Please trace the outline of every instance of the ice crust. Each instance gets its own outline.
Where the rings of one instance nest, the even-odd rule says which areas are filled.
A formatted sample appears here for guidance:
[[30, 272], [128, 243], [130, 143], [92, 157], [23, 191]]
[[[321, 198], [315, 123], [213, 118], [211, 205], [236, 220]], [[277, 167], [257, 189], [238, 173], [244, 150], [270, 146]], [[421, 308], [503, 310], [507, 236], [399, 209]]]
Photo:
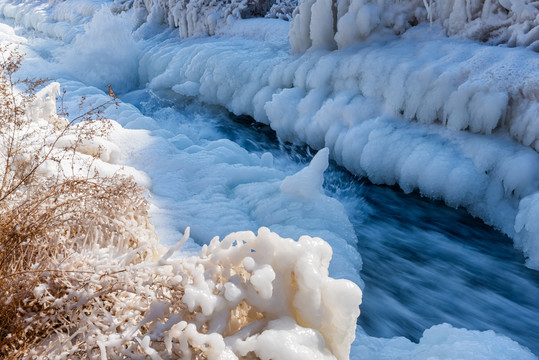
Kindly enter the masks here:
[[[446, 38], [436, 26], [419, 26], [398, 37], [376, 31], [361, 42], [354, 42], [330, 52], [324, 43], [330, 39], [328, 26], [315, 30], [316, 39], [304, 44], [305, 55], [290, 55], [290, 46], [284, 45], [287, 33], [272, 34], [270, 42], [253, 33], [253, 26], [268, 24], [272, 21], [257, 19], [244, 26], [242, 21], [234, 21], [219, 30], [220, 38], [172, 39], [161, 42], [161, 30], [140, 24], [133, 43], [111, 38], [91, 54], [100, 54], [100, 48], [112, 45], [129, 56], [139, 56], [138, 79], [113, 78], [125, 90], [146, 84], [153, 90], [170, 90], [185, 96], [195, 96], [211, 104], [219, 104], [238, 114], [247, 114], [271, 126], [283, 140], [306, 143], [316, 149], [326, 148], [304, 172], [314, 171], [320, 179], [328, 155], [355, 173], [378, 183], [397, 184], [406, 192], [419, 190], [423, 195], [443, 200], [450, 206], [461, 206], [512, 236], [528, 258], [527, 266], [539, 268], [539, 230], [535, 224], [539, 214], [539, 158], [537, 154], [538, 57], [531, 49], [513, 49], [485, 46], [472, 41]], [[118, 132], [113, 142], [122, 149], [110, 151], [117, 163], [140, 155], [136, 166], [154, 174], [152, 151], [161, 159], [170, 158], [170, 167], [177, 161], [186, 169], [182, 176], [190, 177], [189, 187], [181, 189], [164, 184], [152, 190], [167, 196], [176, 191], [179, 197], [201, 190], [201, 197], [181, 206], [187, 207], [204, 201], [207, 173], [189, 173], [210, 164], [217, 177], [228, 173], [234, 192], [244, 198], [250, 215], [269, 224], [280, 233], [295, 233], [310, 228], [319, 221], [326, 203], [338, 210], [337, 205], [315, 189], [301, 193], [301, 173], [284, 181], [285, 175], [271, 170], [271, 159], [249, 156], [227, 141], [199, 145], [187, 136], [175, 138], [165, 145], [147, 134], [131, 134], [141, 142], [132, 143], [124, 133]], [[358, 331], [352, 353], [369, 358], [481, 358], [537, 358], [526, 349], [492, 332], [474, 332], [442, 325], [428, 329], [419, 345], [402, 338], [388, 340], [371, 338]], [[103, 34], [90, 31], [102, 24], [128, 24], [126, 17], [113, 17], [84, 1], [72, 3], [58, 14], [62, 2], [51, 2], [49, 9], [33, 3], [0, 1], [0, 14], [25, 26], [71, 43], [61, 56], [72, 69], [72, 76], [98, 86], [103, 85], [97, 71], [101, 65], [100, 59], [86, 65], [87, 71], [81, 74], [73, 60], [86, 42]], [[285, 318], [272, 323], [267, 338], [251, 339], [261, 343], [288, 333], [286, 340], [296, 343], [300, 333], [305, 335], [307, 349], [316, 348], [322, 339], [315, 333], [304, 334], [301, 328]], [[336, 217], [344, 229], [338, 234], [321, 230], [329, 224], [318, 224], [321, 234], [334, 248], [334, 257], [350, 265], [349, 242], [350, 223], [342, 220], [343, 209]], [[152, 121], [127, 104], [108, 113], [126, 127], [155, 129]], [[247, 260], [243, 265], [258, 272], [252, 285], [263, 297], [270, 293], [268, 284], [275, 280], [270, 269]], [[249, 225], [242, 215], [229, 214], [226, 205], [218, 213], [204, 214], [207, 209], [201, 206], [198, 214], [187, 216], [185, 222], [201, 216], [230, 215], [232, 227]], [[230, 302], [238, 301], [243, 294], [236, 284], [224, 286], [222, 297]], [[315, 20], [328, 4], [324, 1], [300, 3], [314, 13]], [[210, 231], [208, 218], [199, 221], [198, 239]], [[347, 264], [329, 270], [339, 278], [348, 271]], [[296, 210], [297, 218], [279, 211], [283, 203]], [[212, 204], [227, 204], [229, 198], [210, 198]], [[273, 183], [256, 184], [262, 176], [276, 179]], [[295, 224], [300, 215], [308, 218], [304, 228]], [[194, 340], [196, 334], [185, 326], [185, 336]], [[88, 93], [80, 84], [66, 80], [72, 87]], [[193, 292], [191, 304], [202, 306]], [[230, 172], [233, 164], [239, 164], [242, 171]], [[149, 349], [149, 340], [141, 339], [141, 346]], [[212, 313], [212, 299], [203, 305]], [[369, 8], [371, 18], [377, 11], [372, 3]], [[246, 352], [253, 344], [247, 340], [243, 345]], [[310, 49], [313, 41], [323, 49]], [[96, 90], [96, 98], [105, 96]]]
[[366, 39], [370, 36], [386, 29], [400, 35], [419, 22], [440, 25], [448, 35], [455, 35], [494, 44], [506, 44], [510, 46], [523, 46], [535, 51], [539, 51], [539, 9], [533, 0], [449, 0], [445, 1], [435, 0], [336, 0], [301, 0], [293, 15], [293, 19], [290, 31], [290, 40], [294, 51], [303, 52], [309, 48], [328, 49], [342, 48]]

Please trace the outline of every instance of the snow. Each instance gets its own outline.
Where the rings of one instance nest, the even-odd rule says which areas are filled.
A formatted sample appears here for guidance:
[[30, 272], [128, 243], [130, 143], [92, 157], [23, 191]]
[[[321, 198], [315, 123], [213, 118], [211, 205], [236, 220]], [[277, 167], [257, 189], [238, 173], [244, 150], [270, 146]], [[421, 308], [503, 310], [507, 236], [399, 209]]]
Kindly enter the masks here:
[[332, 3], [325, 0], [302, 0], [294, 12], [290, 35], [292, 49], [297, 52], [305, 52], [309, 47], [327, 49], [344, 48], [378, 33], [390, 31], [400, 35], [417, 23], [428, 23], [441, 26], [448, 35], [458, 36], [495, 44], [506, 44], [511, 47], [520, 46], [527, 47], [534, 51], [539, 51], [539, 10], [533, 0], [451, 0], [445, 1], [403, 0], [337, 0], [334, 7], [329, 7]]
[[384, 339], [380, 338], [370, 338], [364, 334], [358, 333], [359, 340], [355, 344], [355, 348], [351, 351], [362, 354], [363, 359], [482, 359], [503, 359], [507, 360], [514, 359], [537, 359], [531, 352], [521, 351], [517, 343], [507, 338], [497, 335], [491, 331], [481, 332], [455, 328], [448, 324], [440, 324], [425, 331], [418, 344], [413, 343], [403, 338]]
[[[290, 27], [289, 40], [287, 22], [268, 19], [239, 20], [241, 4], [233, 2], [226, 8], [199, 1], [190, 6], [183, 2], [137, 1], [132, 11], [128, 2], [116, 2], [118, 15], [112, 15], [105, 6], [82, 1], [49, 4], [0, 2], [0, 14], [22, 26], [65, 41], [65, 49], [58, 49], [56, 64], [27, 60], [56, 76], [70, 94], [65, 106], [75, 108], [77, 95], [87, 94], [90, 103], [99, 103], [106, 95], [88, 84], [103, 89], [108, 84], [138, 102], [147, 100], [135, 90], [142, 85], [155, 92], [167, 91], [222, 106], [236, 114], [246, 114], [271, 126], [282, 140], [308, 144], [318, 152], [309, 165], [286, 172], [276, 168], [271, 154], [250, 154], [232, 141], [212, 139], [212, 134], [200, 134], [192, 125], [176, 124], [164, 130], [133, 106], [123, 102], [105, 114], [119, 122], [110, 137], [95, 146], [107, 148], [102, 163], [108, 173], [124, 166], [152, 191], [152, 211], [159, 236], [166, 245], [174, 244], [188, 224], [193, 238], [185, 239], [184, 254], [195, 254], [212, 235], [235, 234], [205, 246], [189, 272], [194, 275], [183, 297], [186, 305], [206, 320], [215, 315], [215, 327], [221, 327], [221, 316], [245, 299], [259, 310], [277, 317], [259, 328], [255, 320], [243, 329], [254, 332], [239, 340], [199, 333], [196, 327], [183, 321], [170, 328], [170, 336], [224, 351], [223, 359], [232, 351], [266, 358], [278, 339], [282, 357], [326, 358], [329, 351], [343, 359], [354, 336], [351, 322], [361, 291], [342, 278], [361, 284], [355, 235], [342, 204], [322, 193], [323, 174], [330, 158], [376, 184], [398, 185], [406, 192], [419, 191], [422, 195], [461, 207], [511, 236], [527, 258], [527, 266], [539, 268], [539, 230], [535, 220], [539, 214], [539, 117], [537, 35], [537, 9], [527, 1], [488, 2], [478, 11], [477, 1], [427, 2], [401, 1], [397, 7], [392, 1], [337, 1], [336, 15], [329, 0], [301, 0]], [[504, 336], [441, 325], [426, 330], [419, 345], [402, 338], [386, 339], [371, 338], [357, 330], [351, 357], [380, 358], [537, 358], [527, 350]], [[241, 267], [250, 274], [244, 283], [230, 276], [216, 296], [204, 270], [218, 265]], [[474, 39], [484, 32], [479, 26], [492, 27], [486, 40], [529, 49], [489, 46], [465, 39], [446, 37], [446, 33]], [[292, 273], [301, 286], [293, 298], [283, 299], [291, 287], [282, 281]], [[233, 233], [241, 229], [257, 230], [256, 224], [264, 224], [282, 236], [299, 239], [296, 243], [263, 229], [258, 233]], [[2, 39], [24, 43], [12, 28], [2, 25]], [[167, 107], [155, 113], [163, 119], [178, 117], [176, 110]], [[141, 347], [153, 357], [152, 338], [139, 337]], [[512, 25], [497, 32], [495, 25], [509, 19]], [[411, 19], [432, 23], [409, 28]], [[171, 275], [178, 283], [186, 281], [180, 273]], [[315, 237], [299, 237], [306, 233], [326, 239], [330, 246]], [[162, 22], [178, 28], [177, 32], [161, 27]], [[130, 16], [134, 16], [136, 30], [131, 34]], [[100, 346], [116, 346], [112, 337]], [[217, 37], [196, 37], [208, 33]]]

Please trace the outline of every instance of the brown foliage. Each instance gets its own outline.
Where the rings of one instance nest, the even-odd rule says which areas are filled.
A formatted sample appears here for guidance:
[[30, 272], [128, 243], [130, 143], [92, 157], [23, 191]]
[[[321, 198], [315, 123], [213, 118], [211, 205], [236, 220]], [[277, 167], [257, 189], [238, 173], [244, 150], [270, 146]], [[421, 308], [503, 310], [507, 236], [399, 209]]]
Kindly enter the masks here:
[[[85, 165], [88, 169], [85, 176], [66, 175], [62, 170], [61, 163], [70, 160], [72, 165], [79, 144], [105, 132], [108, 127], [100, 115], [105, 106], [116, 102], [116, 95], [109, 89], [110, 100], [84, 112], [70, 121], [58, 117], [60, 126], [48, 126], [45, 134], [37, 134], [29, 113], [29, 107], [35, 99], [37, 91], [47, 82], [41, 79], [14, 80], [14, 75], [20, 66], [22, 57], [15, 48], [0, 47], [0, 295], [0, 358], [20, 358], [34, 345], [51, 334], [61, 321], [62, 314], [54, 314], [54, 308], [44, 308], [41, 301], [36, 301], [36, 287], [44, 282], [56, 298], [60, 298], [76, 277], [81, 287], [83, 283], [79, 275], [94, 272], [90, 269], [66, 269], [63, 265], [70, 256], [90, 246], [114, 246], [123, 250], [135, 247], [138, 239], [126, 229], [130, 216], [148, 217], [146, 200], [142, 189], [130, 179], [121, 176], [105, 177], [90, 174], [91, 162]], [[66, 134], [75, 135], [75, 140], [70, 147], [59, 149], [56, 145]], [[57, 165], [53, 175], [42, 176], [39, 168], [50, 162]]]

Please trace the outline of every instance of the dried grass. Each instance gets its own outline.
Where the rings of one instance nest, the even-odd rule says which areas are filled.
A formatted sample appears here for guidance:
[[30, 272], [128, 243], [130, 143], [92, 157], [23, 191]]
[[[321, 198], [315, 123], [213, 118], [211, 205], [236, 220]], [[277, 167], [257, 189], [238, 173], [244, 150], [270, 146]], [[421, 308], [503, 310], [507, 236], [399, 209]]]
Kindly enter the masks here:
[[[0, 358], [19, 358], [60, 328], [71, 327], [73, 314], [58, 312], [53, 303], [73, 290], [87, 285], [90, 277], [98, 273], [93, 265], [80, 260], [80, 255], [93, 247], [113, 247], [117, 253], [124, 253], [139, 247], [138, 235], [132, 231], [141, 226], [151, 231], [144, 190], [128, 178], [119, 176], [105, 177], [97, 175], [89, 177], [92, 161], [86, 163], [86, 176], [66, 176], [61, 164], [67, 161], [74, 167], [77, 149], [79, 145], [105, 133], [108, 128], [107, 122], [102, 120], [100, 112], [104, 106], [115, 102], [116, 96], [110, 90], [111, 100], [95, 107], [70, 121], [58, 116], [54, 108], [47, 116], [49, 124], [36, 128], [32, 105], [36, 100], [38, 90], [45, 84], [45, 80], [32, 80], [14, 81], [14, 74], [19, 69], [22, 57], [15, 48], [1, 46], [0, 51], [0, 177], [0, 320]], [[58, 149], [55, 144], [66, 135], [75, 136], [71, 146]], [[56, 164], [54, 175], [40, 176], [40, 169], [47, 163]], [[131, 263], [140, 261], [152, 253], [152, 248], [137, 252]], [[73, 266], [73, 257], [79, 258], [79, 269]], [[78, 311], [83, 311], [85, 305], [80, 302]], [[48, 294], [44, 299], [42, 291]], [[109, 273], [107, 281], [112, 281]]]

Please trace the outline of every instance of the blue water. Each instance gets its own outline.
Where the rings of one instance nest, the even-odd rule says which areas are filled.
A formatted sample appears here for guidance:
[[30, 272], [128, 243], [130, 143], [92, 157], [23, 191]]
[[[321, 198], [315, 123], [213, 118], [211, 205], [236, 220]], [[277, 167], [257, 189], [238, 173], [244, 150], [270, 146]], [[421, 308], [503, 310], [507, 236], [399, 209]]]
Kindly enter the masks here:
[[[426, 328], [445, 322], [457, 327], [479, 330], [492, 330], [505, 335], [530, 348], [535, 354], [539, 354], [538, 326], [539, 312], [539, 272], [525, 268], [522, 254], [513, 248], [512, 240], [461, 210], [449, 208], [442, 203], [422, 198], [416, 194], [405, 194], [397, 188], [375, 185], [354, 176], [333, 162], [325, 173], [325, 192], [343, 203], [354, 226], [358, 240], [358, 248], [363, 260], [361, 275], [365, 283], [363, 303], [358, 323], [370, 335], [378, 337], [404, 336], [416, 342]], [[269, 127], [255, 122], [249, 117], [232, 115], [222, 108], [205, 106], [202, 114], [196, 115], [202, 105], [170, 93], [149, 96], [145, 102], [135, 104], [146, 114], [152, 116], [164, 107], [169, 107], [185, 120], [184, 114], [188, 112], [191, 126], [209, 139], [227, 138], [237, 143], [248, 151], [259, 154], [270, 151], [274, 156], [275, 166], [285, 169], [299, 169], [309, 162], [313, 152], [308, 147], [281, 143]], [[169, 114], [166, 119], [154, 118], [167, 129], [175, 118]]]
[[[505, 335], [530, 348], [535, 354], [539, 354], [538, 320], [539, 316], [539, 272], [525, 268], [522, 253], [513, 248], [512, 240], [461, 210], [449, 208], [440, 202], [429, 201], [414, 194], [406, 195], [396, 188], [374, 185], [366, 181], [355, 178], [343, 169], [337, 168], [326, 177], [326, 188], [346, 205], [349, 201], [348, 212], [359, 240], [358, 247], [364, 263], [361, 275], [366, 284], [359, 323], [368, 334], [379, 337], [390, 337], [401, 335], [417, 341], [425, 329], [445, 321], [456, 327], [479, 330], [492, 330]], [[349, 199], [357, 199], [355, 203]]]

